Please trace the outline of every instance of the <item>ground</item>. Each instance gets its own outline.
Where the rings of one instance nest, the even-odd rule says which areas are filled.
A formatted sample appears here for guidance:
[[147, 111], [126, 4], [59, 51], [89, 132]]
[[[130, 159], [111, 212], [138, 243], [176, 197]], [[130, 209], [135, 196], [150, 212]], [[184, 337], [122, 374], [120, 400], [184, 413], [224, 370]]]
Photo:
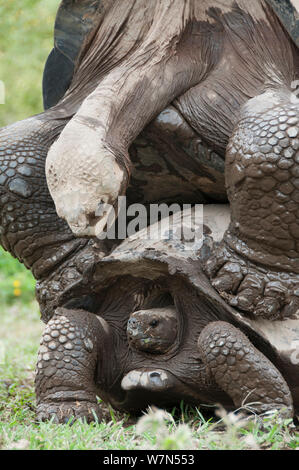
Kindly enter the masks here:
[[[43, 325], [40, 320], [38, 307], [34, 299], [34, 280], [26, 269], [0, 248], [0, 449], [117, 449], [121, 450], [146, 449], [299, 449], [299, 434], [293, 423], [275, 418], [245, 422], [220, 409], [217, 417], [201, 408], [191, 408], [184, 404], [167, 414], [160, 410], [152, 410], [139, 419], [117, 413], [104, 404], [104, 422], [89, 424], [78, 422], [72, 425], [38, 424], [35, 420], [34, 369]], [[4, 82], [6, 90], [6, 105], [0, 105], [0, 127], [42, 111], [41, 82], [43, 66], [52, 43], [52, 31], [55, 12], [60, 0], [23, 0], [21, 9], [18, 2], [3, 2], [0, 6], [0, 17], [4, 18], [0, 32], [0, 79]]]

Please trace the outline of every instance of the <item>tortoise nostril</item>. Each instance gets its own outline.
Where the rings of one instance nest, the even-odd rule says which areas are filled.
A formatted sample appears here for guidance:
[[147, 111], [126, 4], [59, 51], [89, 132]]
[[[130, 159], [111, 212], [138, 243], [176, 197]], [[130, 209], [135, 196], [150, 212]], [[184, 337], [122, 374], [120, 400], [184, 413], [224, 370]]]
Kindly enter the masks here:
[[150, 375], [151, 378], [160, 377], [160, 373], [158, 372], [151, 372]]
[[133, 319], [129, 319], [128, 324], [129, 327], [133, 329], [137, 328], [137, 325], [138, 323], [136, 319], [132, 318]]

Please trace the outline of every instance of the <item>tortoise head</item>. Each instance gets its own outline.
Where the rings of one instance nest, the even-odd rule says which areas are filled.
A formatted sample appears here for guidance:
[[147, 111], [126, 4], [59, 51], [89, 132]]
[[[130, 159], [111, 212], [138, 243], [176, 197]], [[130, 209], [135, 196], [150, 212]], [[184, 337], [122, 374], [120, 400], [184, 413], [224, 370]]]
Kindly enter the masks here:
[[163, 308], [154, 308], [146, 310], [140, 310], [131, 314], [127, 324], [127, 334], [130, 347], [142, 351], [150, 353], [161, 354], [166, 353], [174, 343], [178, 332], [178, 323], [177, 312], [174, 306], [170, 306]]

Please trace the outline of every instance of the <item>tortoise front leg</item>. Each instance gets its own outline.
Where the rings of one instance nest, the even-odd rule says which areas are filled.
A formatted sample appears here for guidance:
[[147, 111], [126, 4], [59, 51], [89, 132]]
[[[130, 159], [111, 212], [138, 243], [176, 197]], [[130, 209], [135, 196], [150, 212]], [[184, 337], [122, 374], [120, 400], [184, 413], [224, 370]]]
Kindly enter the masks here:
[[227, 322], [212, 322], [204, 328], [198, 339], [198, 347], [203, 361], [207, 367], [208, 371], [219, 387], [229, 395], [237, 408], [244, 406], [248, 409], [258, 413], [263, 413], [277, 409], [286, 417], [293, 416], [293, 407], [291, 394], [288, 386], [281, 374], [271, 362], [261, 352], [256, 349], [242, 332]]
[[101, 413], [96, 398], [96, 392], [95, 377], [99, 353], [100, 349], [108, 338], [99, 320], [94, 314], [81, 310], [69, 310], [61, 308], [56, 310], [55, 314], [46, 326], [39, 351], [36, 373], [37, 419], [41, 421], [47, 420], [54, 416], [56, 422], [67, 422], [72, 416], [76, 418], [84, 418], [88, 421], [92, 421], [96, 417], [101, 418]]
[[286, 89], [282, 88], [266, 92], [252, 99], [241, 109], [240, 118], [228, 144], [226, 156], [226, 182], [231, 208], [231, 223], [220, 246], [216, 249], [214, 255], [208, 260], [206, 269], [213, 285], [224, 299], [237, 309], [252, 315], [273, 319], [295, 316], [299, 305], [299, 216], [298, 212], [299, 192], [299, 121], [298, 100]]

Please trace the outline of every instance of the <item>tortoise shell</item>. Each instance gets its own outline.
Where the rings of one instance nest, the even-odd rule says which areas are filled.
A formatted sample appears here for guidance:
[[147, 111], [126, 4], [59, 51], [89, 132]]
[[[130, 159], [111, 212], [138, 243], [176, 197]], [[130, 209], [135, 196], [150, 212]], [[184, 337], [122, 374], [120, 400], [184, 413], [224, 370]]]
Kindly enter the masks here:
[[298, 48], [299, 46], [299, 0], [266, 0], [268, 4], [272, 7], [275, 12], [288, 33]]
[[[156, 290], [158, 285], [170, 286], [169, 291], [176, 306], [184, 303], [184, 296], [193, 291], [197, 300], [197, 315], [202, 316], [202, 327], [212, 321], [226, 321], [243, 331], [253, 344], [275, 364], [279, 369], [284, 371], [284, 376], [293, 390], [295, 402], [299, 401], [299, 311], [296, 318], [280, 321], [275, 321], [246, 317], [225, 302], [211, 285], [201, 269], [201, 261], [208, 257], [214, 245], [221, 240], [230, 220], [230, 210], [228, 205], [212, 205], [203, 205], [203, 215], [198, 218], [199, 224], [195, 229], [201, 230], [202, 236], [192, 243], [174, 236], [176, 227], [180, 227], [182, 222], [191, 225], [190, 219], [195, 215], [191, 210], [184, 211], [183, 215], [179, 212], [174, 215], [171, 221], [171, 231], [168, 217], [150, 227], [150, 238], [146, 233], [149, 227], [140, 231], [125, 240], [107, 256], [103, 257], [95, 266], [88, 288], [100, 299], [114, 283], [132, 282], [153, 285]], [[189, 315], [187, 306], [186, 315], [191, 317], [194, 312]]]
[[63, 97], [70, 85], [77, 65], [80, 59], [82, 52], [89, 43], [105, 12], [107, 4], [111, 3], [111, 0], [63, 0], [61, 3], [57, 13], [54, 32], [54, 46], [47, 60], [44, 71], [43, 80], [43, 92], [44, 108], [47, 109], [57, 104], [59, 100]]

